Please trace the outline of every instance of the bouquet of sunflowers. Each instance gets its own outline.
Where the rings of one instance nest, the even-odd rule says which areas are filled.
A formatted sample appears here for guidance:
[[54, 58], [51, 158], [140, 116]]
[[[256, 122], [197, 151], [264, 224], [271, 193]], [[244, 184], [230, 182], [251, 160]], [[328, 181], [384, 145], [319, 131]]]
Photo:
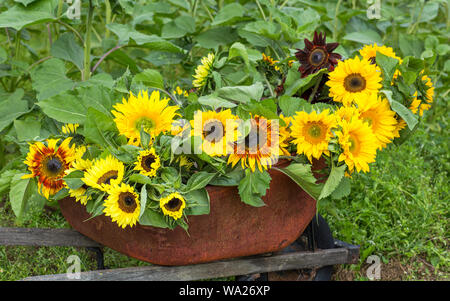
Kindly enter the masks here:
[[[434, 89], [431, 80], [426, 74], [424, 61], [414, 57], [399, 58], [389, 46], [365, 45], [355, 57], [345, 59], [335, 51], [339, 43], [326, 43], [325, 35], [315, 33], [312, 41], [305, 39], [305, 49], [293, 49], [282, 57], [271, 58], [276, 54], [246, 48], [238, 42], [227, 49], [203, 56], [193, 75], [192, 86], [183, 83], [153, 84], [161, 78], [156, 70], [148, 70], [140, 77], [148, 80], [130, 79], [129, 73], [118, 80], [115, 87], [93, 95], [88, 88], [70, 92], [63, 99], [66, 107], [75, 108], [65, 121], [56, 117], [61, 126], [60, 134], [44, 141], [31, 141], [25, 163], [29, 171], [23, 178], [37, 186], [40, 194], [51, 201], [68, 197], [84, 205], [92, 217], [104, 214], [120, 227], [132, 227], [137, 224], [167, 228], [181, 227], [188, 231], [188, 215], [209, 214], [209, 198], [206, 185], [236, 186], [242, 202], [255, 207], [264, 206], [264, 197], [271, 181], [269, 169], [274, 168], [287, 175], [315, 199], [340, 198], [349, 194], [352, 174], [371, 170], [369, 164], [375, 162], [377, 153], [392, 143], [400, 144], [414, 131], [424, 111], [429, 109], [433, 101]], [[319, 180], [314, 175], [312, 165], [319, 160], [326, 163]], [[54, 107], [43, 101], [40, 105], [50, 119], [57, 115]], [[279, 161], [288, 162], [280, 168]], [[235, 78], [232, 84], [226, 79]]]

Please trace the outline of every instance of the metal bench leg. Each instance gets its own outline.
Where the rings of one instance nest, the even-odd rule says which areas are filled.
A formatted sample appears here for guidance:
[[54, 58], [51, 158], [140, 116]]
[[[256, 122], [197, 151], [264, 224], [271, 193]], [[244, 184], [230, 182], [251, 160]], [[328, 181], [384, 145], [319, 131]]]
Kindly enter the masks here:
[[97, 269], [98, 270], [103, 270], [107, 268], [104, 265], [104, 255], [102, 249], [99, 247], [87, 247], [88, 250], [93, 252], [96, 253]]

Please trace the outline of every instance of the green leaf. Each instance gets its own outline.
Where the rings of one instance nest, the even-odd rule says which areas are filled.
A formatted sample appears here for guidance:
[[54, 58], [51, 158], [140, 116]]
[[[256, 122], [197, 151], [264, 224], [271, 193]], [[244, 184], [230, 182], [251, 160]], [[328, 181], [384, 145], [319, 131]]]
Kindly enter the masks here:
[[28, 141], [33, 140], [40, 135], [41, 126], [41, 122], [36, 120], [24, 120], [26, 121], [18, 120], [14, 120], [14, 125], [17, 135], [18, 140], [21, 141]]
[[81, 72], [83, 69], [84, 59], [84, 55], [83, 48], [76, 43], [74, 35], [71, 33], [64, 33], [60, 38], [53, 43], [51, 48], [51, 52], [50, 52], [53, 57], [62, 59], [73, 63]]
[[155, 211], [147, 208], [139, 219], [139, 224], [146, 226], [152, 226], [162, 228], [169, 228], [169, 226], [164, 217], [164, 215]]
[[91, 107], [92, 108], [88, 108], [84, 129], [84, 135], [87, 143], [95, 143], [107, 148], [111, 147], [111, 139], [106, 136], [108, 132], [116, 132], [116, 129], [114, 121], [110, 115], [107, 115]]
[[382, 44], [382, 39], [380, 35], [375, 31], [368, 29], [366, 30], [350, 33], [344, 36], [343, 39], [346, 40], [357, 42], [361, 44], [370, 44], [377, 43], [378, 45]]
[[293, 116], [297, 113], [295, 112], [304, 111], [311, 111], [311, 104], [310, 104], [305, 100], [301, 98], [293, 97], [286, 95], [284, 95], [279, 98], [279, 105], [282, 112], [285, 117]]
[[43, 23], [50, 22], [56, 19], [53, 13], [57, 3], [53, 0], [40, 0], [33, 3], [28, 1], [29, 6], [25, 6], [18, 4], [0, 14], [0, 28], [6, 27], [10, 27], [16, 30], [20, 30], [25, 27], [31, 25]]
[[227, 172], [226, 174], [218, 176], [210, 181], [210, 185], [219, 186], [238, 186], [240, 182], [243, 178], [245, 175], [244, 171], [241, 169], [236, 168], [230, 172]]
[[183, 195], [189, 206], [185, 209], [185, 214], [188, 215], [200, 215], [209, 214], [210, 212], [210, 200], [209, 195], [206, 189], [205, 188], [201, 188], [201, 189], [194, 190], [189, 192], [189, 193]]
[[333, 166], [327, 180], [323, 186], [322, 190], [319, 196], [319, 200], [327, 197], [335, 191], [344, 177], [345, 171], [347, 167], [345, 164], [339, 167]]
[[164, 89], [164, 83], [162, 75], [157, 70], [151, 69], [145, 69], [144, 71], [138, 74], [134, 77], [132, 82], [132, 86], [135, 85], [142, 84], [147, 87], [151, 88], [155, 88]]
[[288, 176], [295, 182], [306, 192], [317, 201], [322, 190], [323, 184], [316, 184], [316, 179], [313, 174], [311, 169], [311, 165], [307, 164], [297, 163], [291, 163], [289, 166], [281, 169], [273, 168], [282, 172]]
[[26, 204], [28, 200], [36, 191], [36, 186], [35, 182], [30, 179], [22, 179], [23, 173], [17, 174], [11, 179], [11, 186], [9, 196], [11, 206], [17, 218], [21, 218], [24, 213], [24, 209], [26, 208]]
[[255, 170], [253, 173], [250, 169], [246, 169], [244, 178], [239, 182], [238, 189], [241, 201], [249, 205], [256, 207], [266, 206], [261, 197], [265, 195], [267, 190], [270, 186], [271, 178], [267, 171], [261, 172], [259, 170]]
[[26, 101], [21, 99], [15, 99], [15, 97], [11, 97], [3, 101], [0, 101], [0, 131], [1, 131], [11, 124], [15, 119], [28, 112], [29, 112], [28, 105]]
[[390, 87], [388, 86], [390, 86], [395, 72], [399, 63], [397, 59], [387, 56], [377, 51], [376, 56], [376, 64], [381, 68], [383, 75], [383, 80], [384, 86]]
[[71, 90], [74, 86], [74, 82], [70, 79], [66, 77], [66, 71], [64, 62], [59, 59], [53, 58], [46, 61], [37, 67], [31, 72], [32, 86], [37, 92], [37, 100], [43, 100], [59, 94], [64, 91]]
[[82, 180], [82, 179], [84, 176], [84, 172], [79, 170], [75, 171], [74, 171], [64, 177], [64, 180], [70, 189], [75, 190], [81, 187], [85, 184]]
[[244, 7], [238, 3], [231, 3], [229, 4], [224, 6], [219, 12], [214, 19], [211, 25], [213, 26], [218, 25], [220, 25], [226, 23], [232, 23], [236, 20], [242, 17], [245, 11]]
[[392, 95], [392, 91], [386, 90], [380, 90], [380, 92], [384, 94], [388, 100], [390, 104], [392, 110], [396, 112], [407, 124], [410, 130], [414, 129], [418, 123], [418, 117], [410, 110], [399, 102], [393, 99]]
[[146, 185], [143, 185], [141, 189], [140, 196], [140, 211], [139, 218], [141, 218], [145, 211], [147, 202], [147, 190]]
[[185, 188], [185, 193], [195, 190], [201, 189], [208, 185], [211, 180], [216, 176], [216, 173], [209, 173], [204, 171], [200, 171], [195, 173], [189, 178]]
[[255, 100], [259, 101], [262, 97], [264, 90], [264, 86], [260, 81], [254, 84], [249, 86], [235, 86], [223, 87], [217, 90], [217, 95], [222, 98], [242, 103], [247, 103], [251, 100]]
[[213, 110], [216, 110], [220, 108], [231, 108], [236, 107], [236, 104], [229, 101], [220, 97], [219, 98], [215, 92], [214, 94], [202, 96], [198, 98], [198, 102], [201, 104], [210, 106]]
[[226, 45], [236, 40], [236, 35], [232, 28], [228, 27], [224, 27], [220, 26], [222, 27], [213, 28], [203, 32], [193, 39], [198, 43], [199, 47], [200, 46], [207, 49], [217, 49], [221, 45]]
[[241, 57], [248, 68], [249, 64], [249, 58], [246, 46], [239, 42], [236, 42], [230, 47], [229, 51], [228, 60], [230, 60], [235, 57]]
[[304, 91], [313, 85], [316, 81], [318, 76], [322, 74], [327, 72], [326, 68], [322, 69], [315, 73], [309, 75], [303, 78], [298, 70], [291, 68], [288, 73], [284, 86], [285, 90], [284, 95], [292, 96], [298, 92], [299, 96]]
[[331, 198], [336, 200], [344, 197], [350, 195], [351, 189], [351, 182], [349, 178], [345, 177], [344, 177], [336, 188], [331, 194]]

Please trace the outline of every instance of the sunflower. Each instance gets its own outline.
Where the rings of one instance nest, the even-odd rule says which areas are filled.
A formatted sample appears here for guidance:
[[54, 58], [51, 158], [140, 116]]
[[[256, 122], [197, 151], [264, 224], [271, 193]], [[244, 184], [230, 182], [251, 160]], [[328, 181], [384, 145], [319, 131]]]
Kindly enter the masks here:
[[189, 95], [189, 93], [185, 90], [181, 89], [178, 85], [172, 92], [172, 94], [177, 95], [183, 95], [184, 97], [188, 97]]
[[194, 120], [191, 121], [192, 131], [192, 136], [202, 137], [202, 150], [207, 154], [211, 156], [225, 156], [227, 153], [227, 145], [236, 139], [238, 134], [237, 129], [238, 125], [236, 116], [232, 114], [230, 109], [228, 109], [220, 112], [212, 111], [201, 112], [203, 111], [196, 111], [194, 115]]
[[366, 98], [357, 99], [356, 103], [360, 112], [359, 118], [368, 124], [372, 130], [376, 137], [378, 141], [378, 148], [381, 149], [383, 148], [394, 139], [394, 133], [397, 123], [397, 121], [395, 117], [396, 113], [391, 110], [388, 100], [373, 95], [373, 96]]
[[424, 111], [429, 110], [433, 101], [434, 95], [434, 87], [431, 80], [427, 75], [423, 75], [421, 78], [421, 84], [425, 93], [421, 99], [418, 98], [418, 93], [417, 91], [414, 93], [410, 108], [413, 113], [417, 113], [418, 110], [420, 114], [418, 115], [423, 116]]
[[200, 88], [206, 85], [208, 77], [209, 77], [215, 57], [214, 53], [209, 53], [209, 54], [201, 59], [201, 64], [196, 67], [195, 73], [196, 74], [192, 76], [196, 79], [192, 81], [193, 87]]
[[91, 187], [98, 189], [102, 191], [107, 191], [111, 185], [115, 185], [121, 183], [124, 175], [124, 164], [114, 157], [110, 155], [105, 158], [99, 159], [93, 162], [92, 166], [85, 171], [84, 176], [82, 180], [85, 184]]
[[[84, 172], [89, 169], [92, 165], [92, 161], [88, 159], [81, 159], [82, 155], [78, 154], [76, 159], [72, 162], [72, 167], [65, 172], [67, 175], [75, 171], [82, 171]], [[69, 195], [74, 198], [78, 202], [79, 202], [83, 205], [87, 205], [87, 202], [90, 198], [86, 193], [88, 186], [85, 184], [80, 187], [76, 189], [70, 189], [65, 183], [65, 187], [69, 189]]]
[[64, 124], [61, 129], [62, 133], [68, 135], [75, 134], [79, 125], [80, 124]]
[[309, 114], [303, 111], [297, 113], [294, 117], [291, 136], [294, 138], [293, 143], [297, 145], [297, 151], [300, 155], [302, 153], [306, 155], [311, 162], [313, 157], [319, 159], [322, 154], [329, 155], [328, 144], [332, 136], [331, 129], [335, 127], [336, 123], [335, 116], [329, 113], [329, 109], [327, 109], [318, 114], [314, 110]]
[[302, 78], [308, 75], [316, 72], [326, 67], [329, 71], [333, 71], [338, 61], [342, 58], [340, 54], [334, 53], [333, 52], [339, 45], [339, 43], [326, 43], [326, 34], [319, 33], [318, 35], [316, 31], [312, 42], [307, 39], [304, 39], [305, 47], [303, 50], [299, 49], [295, 54], [301, 65], [298, 70], [302, 74]]
[[274, 70], [279, 71], [280, 71], [280, 67], [276, 65], [280, 62], [277, 60], [275, 60], [269, 56], [268, 56], [264, 53], [262, 53], [263, 58], [262, 61], [266, 64], [274, 69]]
[[400, 131], [406, 127], [407, 126], [406, 122], [402, 119], [401, 118], [397, 120], [396, 126], [393, 133], [394, 137], [399, 138], [400, 136]]
[[349, 122], [343, 119], [339, 124], [341, 129], [335, 132], [343, 152], [339, 156], [339, 162], [344, 161], [347, 165], [351, 174], [355, 168], [359, 173], [362, 169], [363, 172], [369, 172], [369, 163], [375, 162], [376, 153], [378, 145], [377, 139], [368, 124], [360, 119], [354, 118]]
[[357, 107], [356, 108], [353, 104], [352, 106], [343, 106], [341, 107], [334, 113], [337, 118], [337, 122], [340, 122], [341, 120], [345, 120], [348, 122], [350, 122], [352, 118], [359, 118], [360, 114], [360, 112]]
[[290, 141], [292, 140], [291, 133], [291, 127], [293, 118], [291, 117], [286, 117], [285, 118], [283, 114], [280, 114], [280, 119], [284, 121], [285, 125], [286, 126], [281, 126], [279, 127], [280, 139], [279, 144], [280, 142], [280, 148], [282, 151], [284, 155], [289, 156], [291, 155], [289, 151], [286, 150], [289, 146]]
[[135, 161], [135, 166], [134, 170], [138, 170], [142, 174], [149, 177], [155, 177], [157, 171], [161, 165], [160, 161], [160, 157], [156, 154], [155, 148], [151, 148], [151, 149], [140, 151], [138, 158], [136, 163]]
[[250, 120], [250, 133], [244, 138], [240, 137], [237, 141], [232, 144], [233, 150], [228, 159], [227, 164], [232, 164], [232, 168], [240, 161], [243, 169], [249, 167], [254, 173], [256, 164], [262, 173], [263, 169], [267, 169], [277, 162], [280, 153], [287, 153], [287, 152], [280, 143], [279, 127], [273, 126], [272, 121], [256, 115]]
[[120, 227], [124, 228], [128, 226], [132, 227], [136, 224], [139, 219], [140, 211], [140, 203], [138, 194], [134, 190], [134, 188], [124, 183], [119, 184], [111, 185], [107, 192], [109, 194], [104, 204], [105, 209], [103, 211], [106, 216], [110, 216], [113, 222], [116, 222]]
[[380, 84], [381, 80], [381, 72], [379, 68], [366, 60], [360, 60], [358, 56], [353, 59], [348, 59], [344, 61], [340, 61], [334, 71], [329, 73], [329, 79], [325, 84], [330, 87], [330, 96], [333, 97], [334, 101], [343, 103], [345, 106], [349, 106], [353, 101], [359, 98], [365, 98], [378, 92], [382, 85]]
[[115, 117], [114, 121], [120, 133], [129, 139], [128, 143], [133, 145], [140, 146], [140, 132], [142, 127], [153, 139], [160, 134], [171, 130], [171, 125], [174, 118], [178, 115], [176, 112], [179, 108], [178, 106], [172, 106], [168, 105], [170, 99], [166, 98], [160, 99], [160, 95], [159, 91], [153, 91], [149, 98], [147, 91], [140, 91], [137, 97], [130, 92], [129, 100], [123, 99], [122, 103], [119, 103], [113, 106], [116, 111], [111, 111]]
[[[379, 46], [375, 43], [372, 45], [367, 45], [358, 51], [363, 58], [364, 59], [369, 61], [373, 64], [376, 64], [376, 56], [377, 52], [379, 52], [387, 56], [398, 60], [400, 65], [403, 61], [403, 60], [395, 54], [393, 48], [385, 46]], [[396, 70], [393, 76], [394, 79], [396, 79], [400, 73], [400, 71]]]
[[167, 215], [171, 217], [176, 220], [182, 217], [184, 208], [186, 207], [186, 202], [184, 198], [178, 193], [174, 192], [165, 197], [161, 198], [159, 202], [160, 204], [160, 208], [161, 208], [164, 215]]
[[71, 138], [67, 138], [57, 147], [59, 139], [47, 139], [47, 145], [41, 142], [38, 142], [31, 144], [26, 159], [24, 162], [28, 166], [28, 170], [32, 173], [23, 176], [23, 178], [29, 178], [38, 177], [38, 190], [40, 194], [47, 198], [61, 190], [64, 186], [63, 178], [65, 175], [65, 171], [70, 168], [73, 161], [76, 158], [75, 145], [69, 146]]

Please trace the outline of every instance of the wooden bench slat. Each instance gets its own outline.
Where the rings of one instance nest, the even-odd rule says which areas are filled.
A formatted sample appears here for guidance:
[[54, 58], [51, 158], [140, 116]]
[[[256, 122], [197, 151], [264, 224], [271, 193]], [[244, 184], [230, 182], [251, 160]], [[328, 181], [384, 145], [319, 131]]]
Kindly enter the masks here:
[[[162, 266], [151, 266], [127, 268], [82, 272], [80, 276], [80, 280], [89, 281], [189, 281], [258, 273], [287, 270], [317, 267], [347, 263], [349, 255], [349, 251], [344, 248], [336, 248], [338, 249], [319, 250], [315, 252], [297, 252], [279, 255], [251, 258], [242, 258], [185, 266], [174, 266], [170, 267]], [[47, 281], [51, 280], [56, 281], [73, 280], [68, 278], [66, 274], [57, 274], [55, 275], [50, 275], [29, 277], [24, 279], [26, 281]]]
[[101, 247], [101, 244], [98, 243], [85, 236], [73, 229], [52, 229], [30, 228], [16, 228], [0, 227], [0, 245], [7, 246], [62, 246], [85, 247]]

